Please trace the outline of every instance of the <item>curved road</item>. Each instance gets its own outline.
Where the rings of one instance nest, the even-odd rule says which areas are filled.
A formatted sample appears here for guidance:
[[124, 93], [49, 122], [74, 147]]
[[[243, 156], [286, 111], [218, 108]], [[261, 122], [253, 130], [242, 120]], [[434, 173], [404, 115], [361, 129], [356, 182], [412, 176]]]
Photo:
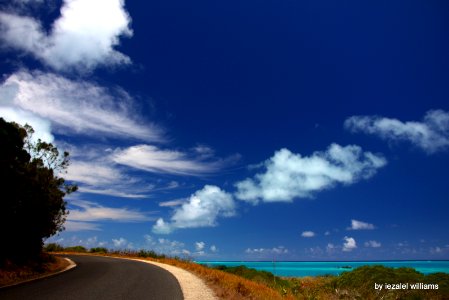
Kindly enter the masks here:
[[68, 271], [55, 276], [8, 288], [0, 289], [0, 299], [5, 300], [10, 299], [29, 300], [76, 300], [97, 300], [134, 299], [138, 300], [149, 299], [161, 300], [165, 299], [176, 300], [183, 299], [182, 291], [176, 278], [169, 272], [156, 266], [142, 262], [104, 257], [90, 256], [76, 256], [67, 256], [76, 263], [77, 267]]

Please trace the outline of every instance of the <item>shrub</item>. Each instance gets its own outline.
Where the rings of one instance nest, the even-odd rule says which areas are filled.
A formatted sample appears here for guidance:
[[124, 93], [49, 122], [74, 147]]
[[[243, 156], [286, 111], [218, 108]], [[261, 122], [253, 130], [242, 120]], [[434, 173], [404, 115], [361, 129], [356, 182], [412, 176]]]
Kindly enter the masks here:
[[108, 253], [108, 249], [104, 247], [94, 247], [96, 248], [91, 248], [90, 251], [90, 253], [101, 253], [103, 254]]
[[78, 252], [83, 253], [87, 252], [87, 249], [85, 247], [81, 246], [71, 246], [73, 247], [68, 247], [64, 248], [65, 251], [72, 252]]
[[64, 250], [64, 248], [60, 245], [56, 243], [49, 243], [44, 246], [44, 251], [49, 252], [59, 252]]

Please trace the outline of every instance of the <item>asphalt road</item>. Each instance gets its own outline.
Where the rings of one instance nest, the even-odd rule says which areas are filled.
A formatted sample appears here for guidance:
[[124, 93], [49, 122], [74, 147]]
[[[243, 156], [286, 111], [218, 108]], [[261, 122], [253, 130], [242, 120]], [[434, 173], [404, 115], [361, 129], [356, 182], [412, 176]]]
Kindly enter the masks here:
[[87, 256], [68, 256], [76, 263], [77, 267], [61, 274], [51, 277], [8, 288], [0, 289], [0, 300], [12, 299], [25, 300], [66, 300], [76, 299], [81, 300], [109, 300], [122, 299], [131, 300], [135, 299], [176, 300], [183, 299], [182, 291], [175, 277], [167, 271], [156, 266], [141, 262], [103, 257]]

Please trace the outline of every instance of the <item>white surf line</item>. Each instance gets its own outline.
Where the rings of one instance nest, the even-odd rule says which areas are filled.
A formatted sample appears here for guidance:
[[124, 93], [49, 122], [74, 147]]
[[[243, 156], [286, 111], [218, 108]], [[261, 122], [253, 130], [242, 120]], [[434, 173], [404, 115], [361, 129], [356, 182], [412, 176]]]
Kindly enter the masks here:
[[161, 263], [146, 260], [136, 259], [132, 259], [139, 261], [155, 265], [164, 269], [173, 274], [178, 281], [181, 287], [182, 292], [185, 300], [199, 300], [197, 299], [206, 300], [218, 300], [218, 297], [215, 296], [213, 291], [205, 284], [203, 280], [198, 277], [190, 272], [180, 268], [173, 266]]

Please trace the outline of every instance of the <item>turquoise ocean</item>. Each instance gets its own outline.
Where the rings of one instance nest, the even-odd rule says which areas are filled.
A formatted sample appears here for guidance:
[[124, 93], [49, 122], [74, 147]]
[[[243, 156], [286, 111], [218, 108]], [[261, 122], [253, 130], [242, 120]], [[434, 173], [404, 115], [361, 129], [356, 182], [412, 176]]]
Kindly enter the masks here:
[[213, 267], [222, 265], [230, 267], [241, 266], [241, 265], [258, 270], [271, 272], [277, 276], [294, 277], [298, 277], [324, 275], [337, 275], [343, 272], [352, 270], [360, 266], [373, 265], [381, 265], [394, 268], [407, 267], [413, 268], [422, 273], [427, 274], [439, 272], [449, 273], [449, 261], [350, 261], [328, 262], [301, 262], [263, 261], [259, 262], [241, 261], [197, 261], [197, 263]]

